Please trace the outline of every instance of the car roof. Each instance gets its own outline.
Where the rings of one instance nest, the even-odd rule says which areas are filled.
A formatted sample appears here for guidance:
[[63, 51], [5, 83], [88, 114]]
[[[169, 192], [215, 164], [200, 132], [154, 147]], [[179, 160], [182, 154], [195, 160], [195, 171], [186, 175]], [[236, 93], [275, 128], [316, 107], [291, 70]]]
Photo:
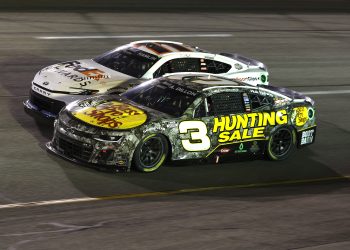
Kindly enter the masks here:
[[178, 42], [161, 40], [141, 40], [143, 41], [139, 41], [131, 42], [129, 45], [145, 52], [150, 53], [157, 56], [158, 57], [163, 57], [172, 53], [187, 52], [203, 52], [210, 53], [199, 48]]
[[180, 81], [182, 85], [190, 87], [197, 90], [197, 91], [202, 92], [209, 88], [218, 87], [243, 87], [254, 88], [256, 87], [245, 83], [235, 80], [206, 73], [174, 73], [170, 74], [167, 74], [160, 78], [161, 80]]
[[175, 81], [186, 87], [188, 87], [202, 93], [208, 90], [217, 89], [243, 89], [262, 90], [271, 94], [287, 99], [291, 100], [291, 97], [281, 92], [277, 91], [278, 87], [269, 86], [263, 85], [257, 85], [257, 86], [246, 83], [240, 81], [206, 73], [192, 73], [188, 72], [186, 73], [175, 73], [167, 74], [159, 78], [153, 79], [153, 81]]

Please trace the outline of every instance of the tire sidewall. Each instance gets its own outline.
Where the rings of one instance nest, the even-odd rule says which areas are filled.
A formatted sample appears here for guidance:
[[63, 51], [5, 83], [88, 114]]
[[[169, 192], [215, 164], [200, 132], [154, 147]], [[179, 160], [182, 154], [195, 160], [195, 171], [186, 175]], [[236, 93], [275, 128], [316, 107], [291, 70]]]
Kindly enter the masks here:
[[[272, 132], [267, 144], [267, 154], [269, 158], [269, 159], [277, 161], [285, 160], [286, 159], [295, 151], [296, 147], [296, 139], [297, 141], [295, 129], [289, 126], [284, 126], [278, 128]], [[271, 150], [271, 146], [273, 137], [280, 129], [286, 129], [291, 132], [292, 138], [292, 144], [287, 152], [281, 156], [276, 156]]]
[[[134, 152], [133, 160], [136, 170], [143, 172], [151, 172], [155, 171], [161, 167], [166, 160], [167, 159], [168, 151], [169, 145], [168, 147], [168, 142], [165, 136], [161, 134], [152, 134], [143, 138], [139, 143]], [[148, 167], [143, 164], [140, 159], [140, 154], [143, 144], [149, 140], [155, 137], [159, 138], [162, 144], [162, 152], [160, 157], [158, 161], [152, 167]]]

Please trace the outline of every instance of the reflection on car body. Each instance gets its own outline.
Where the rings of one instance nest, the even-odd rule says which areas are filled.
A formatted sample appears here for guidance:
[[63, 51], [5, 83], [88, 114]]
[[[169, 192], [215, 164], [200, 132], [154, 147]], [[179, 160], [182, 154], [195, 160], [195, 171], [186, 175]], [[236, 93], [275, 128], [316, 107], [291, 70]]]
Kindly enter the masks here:
[[38, 72], [33, 79], [29, 100], [24, 102], [26, 109], [44, 116], [54, 118], [63, 106], [73, 101], [86, 98], [92, 95], [97, 94], [123, 93], [128, 89], [138, 85], [146, 80], [159, 77], [165, 74], [183, 72], [208, 73], [242, 81], [253, 85], [260, 84], [268, 84], [268, 74], [266, 66], [261, 62], [236, 54], [217, 54], [208, 52], [195, 47], [176, 42], [152, 40], [150, 41], [137, 41], [114, 49], [92, 59], [76, 60], [59, 63], [46, 67]]
[[199, 75], [173, 74], [146, 82], [120, 95], [97, 96], [71, 103], [61, 112], [55, 124], [55, 132], [52, 141], [47, 144], [49, 150], [70, 160], [121, 169], [130, 170], [132, 163], [138, 170], [146, 172], [156, 171], [166, 160], [198, 159], [214, 157], [216, 161], [223, 157], [229, 156], [266, 154], [271, 160], [285, 160], [294, 150], [313, 143], [316, 135], [314, 100], [297, 92], [281, 88], [265, 86], [252, 86], [244, 83], [209, 75]]

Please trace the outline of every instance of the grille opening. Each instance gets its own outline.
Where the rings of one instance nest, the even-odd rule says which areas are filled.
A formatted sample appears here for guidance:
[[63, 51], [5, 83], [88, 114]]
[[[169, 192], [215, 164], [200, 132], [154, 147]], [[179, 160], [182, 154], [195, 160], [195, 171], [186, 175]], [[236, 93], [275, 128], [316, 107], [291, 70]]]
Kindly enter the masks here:
[[58, 135], [58, 141], [57, 139], [58, 146], [61, 150], [62, 149], [64, 154], [69, 157], [74, 158], [85, 161], [89, 161], [90, 158], [92, 153], [93, 149], [92, 145], [87, 145], [89, 146], [84, 145], [85, 143], [68, 138], [65, 137], [61, 135]]
[[54, 114], [58, 114], [63, 107], [65, 107], [65, 103], [64, 102], [52, 99], [49, 98], [39, 94], [31, 90], [30, 95], [30, 102], [39, 108], [40, 110], [44, 110]]

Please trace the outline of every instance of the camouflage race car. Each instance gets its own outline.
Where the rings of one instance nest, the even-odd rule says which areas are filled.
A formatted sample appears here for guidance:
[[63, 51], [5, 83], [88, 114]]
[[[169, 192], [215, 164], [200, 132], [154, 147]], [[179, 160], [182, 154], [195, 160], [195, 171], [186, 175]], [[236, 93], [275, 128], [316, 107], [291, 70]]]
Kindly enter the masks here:
[[284, 160], [296, 149], [311, 144], [315, 141], [316, 131], [314, 101], [300, 93], [282, 88], [270, 86], [252, 86], [244, 83], [212, 76], [176, 74], [148, 81], [118, 96], [98, 96], [71, 103], [61, 112], [55, 123], [54, 137], [47, 145], [49, 150], [70, 160], [115, 168], [129, 170], [132, 164], [140, 171], [149, 172], [157, 170], [168, 159], [174, 160], [212, 158], [218, 163], [222, 157], [230, 156], [266, 154], [271, 160]]
[[46, 67], [38, 72], [33, 79], [29, 99], [24, 102], [25, 111], [49, 118], [55, 118], [60, 110], [67, 104], [73, 101], [87, 98], [95, 94], [101, 94], [120, 93], [149, 79], [156, 78], [169, 73], [186, 72], [208, 73], [223, 76], [252, 84], [268, 84], [268, 74], [266, 65], [256, 60], [238, 54], [224, 53], [216, 54], [191, 46], [179, 42], [152, 40], [138, 41], [127, 44], [114, 49], [92, 59], [86, 59], [63, 62]]

